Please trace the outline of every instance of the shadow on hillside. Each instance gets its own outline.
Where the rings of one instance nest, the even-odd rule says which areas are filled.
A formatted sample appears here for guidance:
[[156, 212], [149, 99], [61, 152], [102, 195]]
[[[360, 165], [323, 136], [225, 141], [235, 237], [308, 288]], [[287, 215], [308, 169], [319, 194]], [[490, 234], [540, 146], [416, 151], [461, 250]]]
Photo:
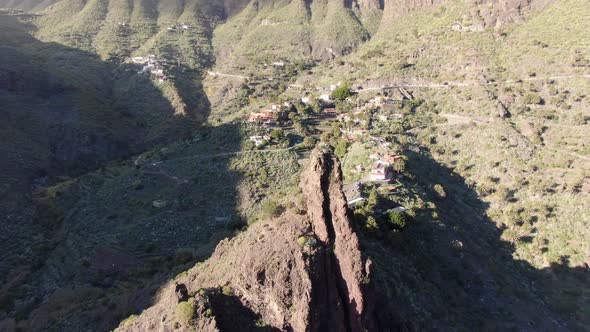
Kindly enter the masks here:
[[[435, 201], [436, 207], [418, 213], [415, 222], [399, 235], [388, 238], [389, 245], [366, 240], [367, 253], [375, 262], [379, 314], [378, 319], [381, 331], [406, 330], [457, 329], [462, 330], [558, 330], [581, 329], [589, 323], [587, 309], [590, 304], [588, 296], [583, 290], [590, 281], [590, 274], [579, 269], [569, 268], [565, 262], [540, 270], [521, 260], [515, 260], [512, 256], [514, 245], [501, 239], [502, 232], [487, 216], [488, 204], [480, 200], [474, 189], [450, 169], [434, 161], [426, 151], [419, 153], [409, 150], [404, 153], [409, 157], [408, 168], [417, 179], [416, 188], [424, 201]], [[443, 184], [447, 193], [447, 199], [437, 199], [428, 188], [437, 183]], [[438, 214], [438, 221], [433, 221], [432, 213]]]
[[236, 331], [238, 330], [242, 332], [276, 332], [280, 331], [279, 329], [271, 326], [265, 326], [256, 322], [260, 321], [260, 316], [250, 309], [244, 306], [240, 298], [234, 295], [226, 295], [216, 292], [209, 297], [218, 328], [222, 331]]
[[[178, 69], [191, 74], [168, 85], [159, 86], [133, 68], [101, 61], [96, 55], [55, 43], [44, 43], [30, 36], [31, 28], [11, 16], [0, 15], [0, 171], [0, 216], [0, 331], [18, 327], [24, 330], [112, 330], [120, 320], [149, 306], [156, 291], [165, 281], [194, 264], [195, 260], [207, 258], [220, 238], [218, 231], [226, 228], [236, 207], [235, 190], [239, 176], [228, 167], [230, 157], [187, 159], [191, 156], [238, 150], [240, 146], [240, 131], [232, 125], [206, 129], [197, 126], [209, 115], [210, 107], [196, 72]], [[137, 166], [128, 157], [170, 142], [178, 143], [148, 152], [149, 157]], [[172, 87], [178, 92], [176, 99], [164, 96]], [[183, 115], [175, 114], [179, 106], [174, 103], [184, 104]], [[80, 176], [74, 181], [64, 181], [63, 176]]]

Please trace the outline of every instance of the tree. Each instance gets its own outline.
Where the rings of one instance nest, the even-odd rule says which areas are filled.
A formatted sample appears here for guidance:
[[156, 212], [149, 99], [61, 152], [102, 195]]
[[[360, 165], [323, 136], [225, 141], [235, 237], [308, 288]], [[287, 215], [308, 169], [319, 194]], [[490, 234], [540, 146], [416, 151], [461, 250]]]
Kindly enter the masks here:
[[379, 226], [376, 220], [373, 216], [369, 216], [366, 220], [364, 227], [365, 231], [370, 234], [375, 235], [379, 235], [380, 233], [380, 231]]
[[367, 200], [367, 205], [371, 210], [378, 204], [379, 200], [379, 196], [376, 188], [374, 186], [369, 190], [369, 194]]
[[348, 145], [348, 144], [345, 140], [339, 140], [334, 150], [334, 152], [341, 160], [345, 155], [347, 151]]
[[350, 97], [352, 93], [350, 85], [346, 82], [345, 82], [335, 89], [332, 94], [332, 99], [339, 101], [343, 101]]
[[397, 172], [400, 173], [404, 172], [406, 167], [406, 163], [404, 159], [402, 158], [398, 158], [394, 161], [393, 165], [393, 169]]
[[281, 141], [284, 137], [284, 132], [282, 129], [278, 128], [271, 131], [270, 136], [273, 140], [277, 141]]
[[405, 214], [401, 212], [395, 211], [392, 211], [394, 210], [388, 212], [388, 225], [394, 229], [401, 230], [405, 228], [407, 224], [407, 219]]
[[315, 146], [316, 142], [316, 140], [314, 137], [308, 136], [306, 137], [305, 137], [302, 143], [303, 146], [307, 148], [311, 149]]
[[298, 113], [289, 113], [288, 115], [288, 119], [292, 121], [292, 122], [299, 121], [300, 121], [301, 117]]

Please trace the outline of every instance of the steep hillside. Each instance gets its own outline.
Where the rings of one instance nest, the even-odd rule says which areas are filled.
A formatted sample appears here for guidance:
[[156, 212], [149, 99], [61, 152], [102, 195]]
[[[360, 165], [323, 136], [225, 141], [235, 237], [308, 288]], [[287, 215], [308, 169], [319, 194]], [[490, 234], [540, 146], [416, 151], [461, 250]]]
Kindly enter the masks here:
[[[426, 187], [438, 184], [447, 197], [436, 203], [438, 218], [458, 229], [468, 228], [473, 220], [488, 220], [499, 230], [501, 241], [510, 247], [510, 257], [540, 274], [525, 273], [523, 277], [541, 285], [538, 291], [553, 310], [567, 317], [570, 328], [578, 328], [587, 322], [588, 292], [574, 292], [587, 282], [588, 246], [588, 214], [578, 207], [589, 205], [590, 157], [585, 133], [590, 129], [590, 106], [587, 94], [590, 90], [589, 37], [581, 31], [589, 24], [590, 10], [585, 1], [473, 2], [452, 1], [437, 6], [396, 17], [355, 52], [329, 65], [316, 67], [294, 82], [303, 89], [284, 93], [284, 98], [296, 98], [302, 95], [317, 98], [320, 94], [315, 87], [349, 81], [356, 92], [351, 103], [336, 106], [343, 120], [333, 126], [341, 129], [366, 130], [368, 135], [351, 144], [345, 135], [333, 144], [344, 147], [348, 181], [357, 181], [359, 169], [371, 165], [368, 156], [378, 150], [372, 140], [376, 137], [394, 146], [414, 141], [414, 160], [410, 167]], [[390, 98], [402, 105], [400, 90], [414, 100], [386, 112], [368, 102], [375, 96]], [[471, 229], [464, 236], [481, 239], [487, 231]], [[474, 188], [479, 204], [469, 201], [465, 188]], [[414, 116], [431, 119], [417, 125]], [[489, 252], [485, 247], [474, 247], [474, 252]], [[474, 204], [482, 213], [468, 212]], [[452, 173], [450, 178], [437, 175], [442, 173]], [[456, 175], [464, 184], [453, 180]]]
[[[143, 331], [171, 329], [209, 331], [257, 330], [280, 331], [370, 331], [450, 329], [477, 329], [566, 330], [565, 313], [553, 311], [540, 287], [550, 287], [559, 284], [556, 280], [511, 259], [508, 254], [509, 246], [498, 239], [495, 227], [481, 214], [485, 204], [478, 203], [475, 193], [424, 153], [407, 151], [415, 177], [409, 175], [399, 180], [412, 183], [410, 191], [403, 194], [405, 203], [412, 207], [414, 218], [404, 231], [395, 230], [382, 237], [365, 226], [356, 209], [354, 217], [347, 208], [342, 189], [340, 162], [329, 152], [315, 150], [302, 176], [301, 188], [304, 200], [294, 197], [295, 204], [273, 218], [261, 220], [233, 239], [222, 241], [208, 260], [179, 275], [161, 289], [153, 306], [124, 320], [117, 331]], [[435, 171], [438, 179], [444, 179], [455, 185], [447, 202], [432, 202], [429, 179], [417, 177]], [[470, 223], [451, 219], [457, 211], [480, 222]], [[572, 279], [584, 276], [575, 271], [570, 271]], [[381, 225], [377, 231], [387, 232], [388, 225]], [[527, 284], [531, 277], [538, 281], [538, 285]]]
[[214, 38], [214, 44], [218, 53], [225, 59], [230, 54], [240, 57], [254, 58], [263, 56], [275, 61], [282, 58], [297, 59], [312, 57], [322, 59], [329, 59], [339, 55], [351, 52], [354, 48], [364, 41], [368, 40], [378, 23], [381, 11], [378, 4], [365, 4], [361, 6], [356, 2], [349, 2], [329, 0], [317, 0], [308, 2], [300, 1], [253, 1], [241, 12], [230, 19], [216, 30]]
[[[82, 171], [95, 168], [111, 160], [124, 157], [158, 143], [169, 141], [173, 136], [182, 135], [193, 126], [198, 116], [194, 114], [174, 116], [170, 103], [150, 81], [101, 61], [94, 55], [57, 44], [41, 42], [28, 34], [27, 28], [14, 17], [2, 15], [0, 19], [0, 36], [1, 40], [0, 89], [2, 140], [0, 147], [2, 154], [3, 195], [19, 199], [15, 201], [1, 200], [10, 206], [2, 214], [20, 219], [19, 209], [27, 211], [29, 204], [19, 204], [30, 200], [28, 196], [33, 179], [58, 174], [76, 174]], [[38, 233], [30, 231], [1, 232], [7, 239], [1, 243], [11, 247], [17, 233]], [[7, 223], [15, 227], [29, 223], [15, 220]], [[25, 219], [29, 220], [31, 213], [27, 212]]]
[[[281, 200], [283, 196], [289, 196], [295, 183], [298, 166], [293, 152], [282, 150], [271, 152], [253, 150], [249, 153], [239, 153], [244, 133], [238, 128], [226, 125], [216, 128], [200, 128], [196, 140], [183, 141], [148, 152], [128, 162], [112, 166], [39, 190], [35, 196], [40, 211], [56, 214], [43, 213], [46, 222], [62, 230], [46, 245], [50, 248], [45, 255], [44, 264], [31, 271], [26, 286], [8, 291], [14, 302], [13, 312], [22, 314], [29, 309], [28, 320], [20, 323], [28, 329], [41, 330], [51, 326], [58, 329], [77, 330], [90, 329], [109, 330], [122, 318], [149, 305], [154, 291], [165, 281], [208, 256], [218, 241], [244, 226], [268, 215], [266, 206], [274, 202], [286, 203]], [[60, 320], [64, 312], [68, 313], [68, 320]], [[92, 303], [92, 306], [79, 306], [80, 302]], [[273, 188], [272, 192], [266, 192], [267, 187]]]
[[52, 5], [61, 0], [2, 0], [0, 3], [0, 8], [20, 10], [27, 12], [35, 12], [40, 11]]
[[43, 267], [50, 252], [60, 241], [62, 215], [50, 205], [38, 204], [35, 193], [38, 188], [55, 185], [66, 179], [144, 151], [156, 145], [190, 137], [197, 124], [207, 117], [206, 102], [200, 99], [197, 82], [179, 79], [175, 84], [183, 84], [182, 89], [191, 89], [192, 95], [187, 101], [192, 106], [178, 110], [178, 102], [165, 97], [166, 87], [156, 84], [146, 76], [137, 74], [137, 66], [127, 64], [122, 66], [102, 61], [97, 55], [55, 43], [40, 41], [30, 35], [31, 26], [23, 24], [29, 17], [4, 15], [0, 16], [0, 139], [0, 161], [2, 186], [0, 190], [0, 225], [1, 255], [0, 300], [3, 318], [15, 308], [26, 313], [35, 308], [37, 299], [24, 295], [33, 293], [40, 294], [36, 284], [40, 281], [33, 274]]
[[[590, 36], [590, 8], [585, 0], [188, 0], [61, 0], [57, 1], [0, 0], [0, 6], [33, 12], [5, 11], [0, 17], [0, 216], [0, 330], [63, 331], [118, 330], [292, 330], [296, 331], [485, 330], [549, 331], [586, 330], [589, 322], [590, 150], [586, 133], [590, 132]], [[266, 109], [277, 109], [264, 125], [251, 117]], [[333, 146], [308, 153], [318, 143]]]
[[370, 261], [363, 258], [341, 188], [342, 184], [339, 163], [329, 152], [314, 151], [308, 169], [303, 176], [302, 189], [305, 199], [304, 205], [292, 208], [274, 218], [258, 222], [234, 239], [221, 241], [210, 259], [180, 275], [162, 290], [155, 305], [139, 315], [126, 319], [116, 331], [145, 331], [171, 329], [208, 331], [241, 330], [248, 331], [259, 330], [278, 331], [283, 330], [306, 331], [360, 331], [374, 328], [373, 306], [370, 291]]

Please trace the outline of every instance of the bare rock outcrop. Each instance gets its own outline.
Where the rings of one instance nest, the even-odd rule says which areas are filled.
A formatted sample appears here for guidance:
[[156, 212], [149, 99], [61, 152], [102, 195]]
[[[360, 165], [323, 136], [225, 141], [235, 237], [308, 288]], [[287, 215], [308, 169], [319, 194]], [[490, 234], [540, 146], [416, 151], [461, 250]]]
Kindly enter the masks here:
[[307, 203], [307, 214], [301, 214], [289, 209], [279, 217], [257, 223], [233, 239], [220, 242], [210, 259], [197, 265], [162, 288], [154, 305], [139, 315], [122, 322], [117, 331], [187, 331], [196, 329], [200, 331], [251, 331], [263, 329], [271, 331], [374, 331], [369, 293], [370, 262], [363, 258], [358, 239], [353, 229], [343, 193], [339, 161], [328, 151], [317, 150], [312, 155], [309, 168], [302, 175], [301, 187]]
[[326, 272], [330, 274], [330, 278], [337, 281], [335, 289], [344, 308], [344, 313], [348, 331], [353, 331], [361, 330], [361, 327], [370, 327], [372, 321], [369, 317], [366, 298], [368, 291], [368, 282], [370, 274], [370, 261], [363, 260], [357, 235], [353, 231], [345, 197], [342, 191], [342, 176], [339, 160], [328, 151], [316, 150], [312, 156], [308, 169], [302, 178], [302, 188], [307, 200], [308, 212], [314, 232], [329, 255], [325, 258]]

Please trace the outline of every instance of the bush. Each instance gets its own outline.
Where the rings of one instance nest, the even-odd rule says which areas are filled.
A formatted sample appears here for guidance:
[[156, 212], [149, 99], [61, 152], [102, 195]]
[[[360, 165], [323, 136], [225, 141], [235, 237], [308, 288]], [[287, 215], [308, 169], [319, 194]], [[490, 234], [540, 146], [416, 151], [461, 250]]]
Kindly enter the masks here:
[[132, 315], [122, 321], [120, 324], [121, 327], [124, 328], [130, 327], [133, 322], [134, 321], [136, 320], [138, 316], [136, 315]]
[[313, 149], [315, 147], [316, 143], [317, 140], [314, 137], [308, 136], [304, 138], [302, 145], [305, 148]]
[[347, 83], [343, 83], [333, 91], [332, 95], [332, 99], [336, 100], [337, 101], [343, 101], [350, 97], [352, 93], [351, 92], [350, 85]]
[[373, 235], [380, 235], [380, 231], [379, 226], [376, 220], [373, 216], [369, 216], [366, 220], [364, 227], [365, 231], [370, 234]]
[[346, 154], [349, 143], [344, 140], [340, 140], [336, 145], [334, 151], [334, 152], [340, 159], [344, 158], [345, 154]]
[[270, 136], [273, 140], [277, 141], [277, 142], [282, 140], [283, 139], [285, 135], [284, 136], [284, 132], [282, 129], [278, 128], [271, 131]]
[[401, 173], [403, 173], [406, 169], [406, 163], [405, 159], [401, 158], [398, 158], [393, 164], [393, 168], [396, 172]]
[[226, 296], [230, 296], [234, 295], [233, 289], [228, 285], [224, 285], [221, 290], [222, 294]]
[[433, 187], [433, 189], [436, 193], [439, 198], [442, 199], [446, 198], [446, 193], [442, 185], [438, 184], [435, 184]]
[[195, 313], [195, 309], [194, 298], [191, 298], [187, 301], [178, 303], [176, 307], [176, 316], [177, 320], [184, 324], [188, 324], [194, 317]]
[[403, 109], [402, 107], [403, 112], [408, 113], [413, 112], [420, 106], [424, 103], [424, 100], [422, 99], [411, 99], [413, 100], [406, 101], [404, 104]]
[[266, 200], [262, 205], [262, 212], [264, 217], [266, 218], [275, 217], [279, 216], [282, 212], [283, 208], [280, 204], [275, 201], [271, 200]]
[[543, 103], [543, 100], [538, 94], [530, 92], [530, 93], [525, 94], [523, 102], [528, 105], [539, 105]]
[[316, 244], [317, 246], [317, 241], [315, 237], [311, 236], [300, 236], [297, 240], [298, 244], [302, 246], [307, 246], [314, 247]]
[[387, 220], [390, 226], [394, 229], [401, 230], [405, 228], [407, 224], [407, 218], [405, 214], [401, 212], [393, 211], [389, 211], [388, 214], [388, 220]]

